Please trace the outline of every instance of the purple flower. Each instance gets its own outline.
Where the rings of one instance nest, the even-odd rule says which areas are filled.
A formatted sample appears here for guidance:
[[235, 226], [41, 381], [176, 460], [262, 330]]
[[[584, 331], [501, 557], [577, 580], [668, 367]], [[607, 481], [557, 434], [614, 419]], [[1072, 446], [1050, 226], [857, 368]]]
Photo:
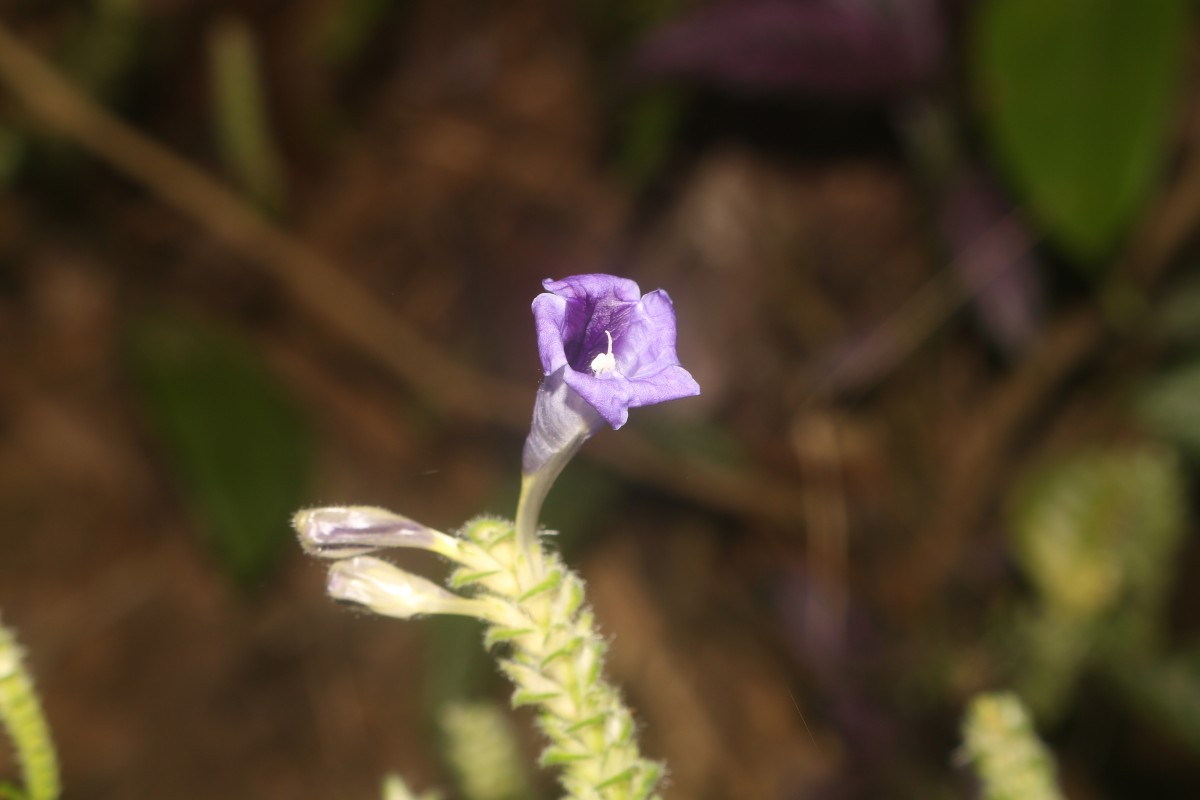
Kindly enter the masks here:
[[628, 409], [699, 394], [699, 385], [680, 364], [676, 352], [676, 326], [673, 306], [667, 293], [661, 289], [642, 295], [636, 282], [607, 274], [584, 274], [555, 281], [547, 279], [542, 283], [547, 292], [539, 295], [533, 303], [540, 358], [547, 377], [562, 370], [562, 380], [616, 430], [628, 420]]
[[606, 422], [616, 430], [628, 420], [628, 409], [698, 394], [700, 386], [678, 362], [674, 308], [667, 294], [660, 289], [643, 296], [635, 282], [606, 274], [588, 274], [542, 282], [547, 291], [534, 299], [533, 307], [540, 357], [546, 376], [536, 396], [530, 433], [525, 442], [522, 462], [523, 478], [516, 523], [521, 548], [537, 559], [536, 536], [537, 517], [548, 490], [572, 455]]

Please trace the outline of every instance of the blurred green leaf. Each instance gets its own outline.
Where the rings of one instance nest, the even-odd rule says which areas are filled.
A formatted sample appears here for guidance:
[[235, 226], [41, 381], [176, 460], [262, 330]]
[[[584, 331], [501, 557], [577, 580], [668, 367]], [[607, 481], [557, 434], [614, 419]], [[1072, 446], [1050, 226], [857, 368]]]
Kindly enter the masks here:
[[991, 0], [981, 5], [974, 27], [975, 75], [987, 126], [1019, 189], [1052, 236], [1077, 258], [1093, 262], [1111, 249], [1133, 220], [1163, 164], [1167, 131], [1176, 98], [1191, 5], [1185, 0], [1134, 2], [1127, 0]]
[[1105, 675], [1136, 711], [1155, 722], [1194, 753], [1200, 753], [1200, 663], [1193, 653], [1161, 660], [1136, 651], [1128, 651], [1103, 660]]
[[1083, 669], [1097, 653], [1130, 650], [1152, 651], [1161, 637], [1163, 600], [1171, 581], [1173, 558], [1184, 527], [1184, 487], [1177, 460], [1168, 452], [1146, 447], [1081, 453], [1043, 465], [1027, 474], [1018, 488], [1012, 508], [1011, 525], [1016, 558], [1035, 588], [1040, 602], [1015, 621], [1022, 640], [1023, 663], [1015, 683], [1039, 719], [1051, 719], [1061, 711]]
[[27, 800], [27, 795], [16, 785], [6, 782], [0, 782], [0, 800]]
[[1162, 437], [1178, 445], [1192, 455], [1200, 456], [1200, 359], [1172, 372], [1148, 381], [1141, 389], [1135, 402], [1135, 410], [1143, 422]]
[[512, 719], [499, 703], [484, 701], [460, 702], [447, 704], [439, 711], [439, 725], [442, 735], [445, 760], [456, 776], [461, 796], [466, 800], [526, 800], [533, 796]]
[[342, 64], [357, 56], [395, 10], [397, 5], [406, 6], [410, 3], [398, 3], [394, 0], [344, 0], [339, 3], [331, 4], [320, 33], [319, 53], [330, 64]]
[[632, 99], [624, 113], [618, 157], [621, 172], [630, 185], [641, 187], [660, 170], [668, 159], [684, 106], [681, 91], [673, 89], [659, 89], [644, 93]]
[[1169, 342], [1196, 344], [1200, 343], [1200, 274], [1193, 274], [1172, 288], [1171, 292], [1164, 300], [1162, 307], [1157, 309], [1151, 322], [1156, 333], [1160, 334]]
[[28, 151], [28, 142], [22, 132], [8, 125], [1, 125], [0, 130], [0, 185], [8, 185], [16, 174], [22, 163]]
[[266, 211], [277, 212], [284, 208], [285, 196], [282, 163], [269, 126], [257, 49], [250, 28], [238, 17], [224, 17], [213, 26], [209, 39], [214, 120], [218, 142], [223, 159], [242, 189]]
[[685, 4], [680, 0], [583, 0], [579, 7], [585, 30], [598, 49], [600, 61], [615, 61], [626, 58], [629, 52], [648, 32], [672, 18]]
[[382, 800], [442, 800], [442, 795], [434, 790], [419, 794], [413, 791], [399, 775], [394, 773], [390, 773], [385, 776], [381, 791]]
[[1184, 490], [1177, 461], [1170, 453], [1147, 447], [1084, 453], [1048, 464], [1027, 475], [1017, 493], [1012, 522], [1017, 558], [1045, 602], [1076, 618], [1088, 618], [1120, 606], [1123, 612], [1133, 611], [1131, 604], [1156, 603], [1161, 598], [1171, 560], [1183, 529]]
[[1010, 638], [1009, 652], [1020, 653], [1018, 673], [1014, 677], [1014, 686], [1039, 720], [1050, 721], [1059, 717], [1072, 695], [1081, 673], [1094, 651], [1098, 632], [1095, 620], [1081, 620], [1066, 615], [1057, 609], [1040, 607], [1026, 610], [1010, 622], [1014, 636]]
[[141, 319], [130, 331], [129, 348], [134, 377], [150, 420], [185, 495], [218, 557], [232, 576], [245, 585], [261, 579], [292, 540], [287, 521], [301, 502], [308, 461], [307, 435], [299, 413], [284, 392], [243, 343], [203, 324], [174, 317], [156, 316]]
[[93, 0], [88, 6], [86, 19], [81, 21], [70, 40], [62, 57], [63, 68], [93, 95], [106, 98], [117, 91], [135, 67], [141, 52], [146, 27], [144, 14], [137, 0]]
[[477, 619], [444, 615], [435, 615], [423, 623], [429, 630], [429, 639], [425, 648], [429, 679], [423, 694], [426, 714], [433, 720], [447, 703], [486, 694], [486, 689], [496, 678], [495, 662], [482, 645], [483, 629]]

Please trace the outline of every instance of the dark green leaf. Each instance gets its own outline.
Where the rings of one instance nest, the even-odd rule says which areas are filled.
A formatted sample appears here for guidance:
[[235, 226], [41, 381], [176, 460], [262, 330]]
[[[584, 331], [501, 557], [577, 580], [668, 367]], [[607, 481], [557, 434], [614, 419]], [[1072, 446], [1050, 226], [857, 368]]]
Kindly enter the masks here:
[[1051, 235], [1075, 257], [1092, 262], [1111, 249], [1133, 220], [1162, 167], [1167, 132], [1178, 87], [1190, 7], [1187, 0], [1127, 1], [1123, 0], [992, 0], [983, 4], [975, 21], [976, 79], [989, 132], [1016, 185]]
[[299, 414], [280, 387], [241, 342], [199, 323], [161, 316], [143, 319], [132, 329], [129, 344], [134, 375], [151, 422], [183, 492], [216, 552], [232, 576], [245, 584], [262, 578], [291, 539], [287, 521], [301, 502], [307, 460], [306, 433]]
[[639, 96], [630, 103], [623, 116], [622, 131], [619, 155], [621, 172], [632, 186], [642, 186], [662, 168], [669, 155], [672, 142], [678, 128], [684, 105], [681, 95], [677, 90], [659, 89]]

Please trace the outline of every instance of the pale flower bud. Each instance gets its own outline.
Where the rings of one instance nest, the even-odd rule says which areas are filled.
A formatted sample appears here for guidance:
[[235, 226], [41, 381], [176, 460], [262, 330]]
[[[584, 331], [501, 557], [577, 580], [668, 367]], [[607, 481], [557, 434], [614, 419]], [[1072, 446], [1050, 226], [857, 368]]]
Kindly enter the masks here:
[[378, 549], [401, 547], [440, 551], [438, 537], [443, 535], [415, 521], [381, 508], [366, 506], [337, 506], [302, 510], [294, 515], [292, 522], [304, 550], [311, 555], [324, 558], [341, 558], [369, 553]]
[[330, 568], [327, 583], [327, 592], [333, 599], [363, 606], [378, 614], [405, 619], [424, 614], [449, 614], [482, 617], [486, 608], [480, 601], [458, 596], [426, 579], [407, 572], [386, 561], [368, 556], [357, 556], [333, 564]]

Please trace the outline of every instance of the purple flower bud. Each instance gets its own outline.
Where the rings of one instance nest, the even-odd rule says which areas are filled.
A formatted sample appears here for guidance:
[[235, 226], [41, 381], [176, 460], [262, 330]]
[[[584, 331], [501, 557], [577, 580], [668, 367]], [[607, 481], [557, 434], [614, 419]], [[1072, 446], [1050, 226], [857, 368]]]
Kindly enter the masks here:
[[305, 551], [320, 558], [341, 558], [363, 554], [384, 548], [407, 547], [436, 550], [438, 533], [412, 520], [381, 508], [365, 506], [344, 506], [307, 509], [296, 513], [293, 518], [293, 526]]

